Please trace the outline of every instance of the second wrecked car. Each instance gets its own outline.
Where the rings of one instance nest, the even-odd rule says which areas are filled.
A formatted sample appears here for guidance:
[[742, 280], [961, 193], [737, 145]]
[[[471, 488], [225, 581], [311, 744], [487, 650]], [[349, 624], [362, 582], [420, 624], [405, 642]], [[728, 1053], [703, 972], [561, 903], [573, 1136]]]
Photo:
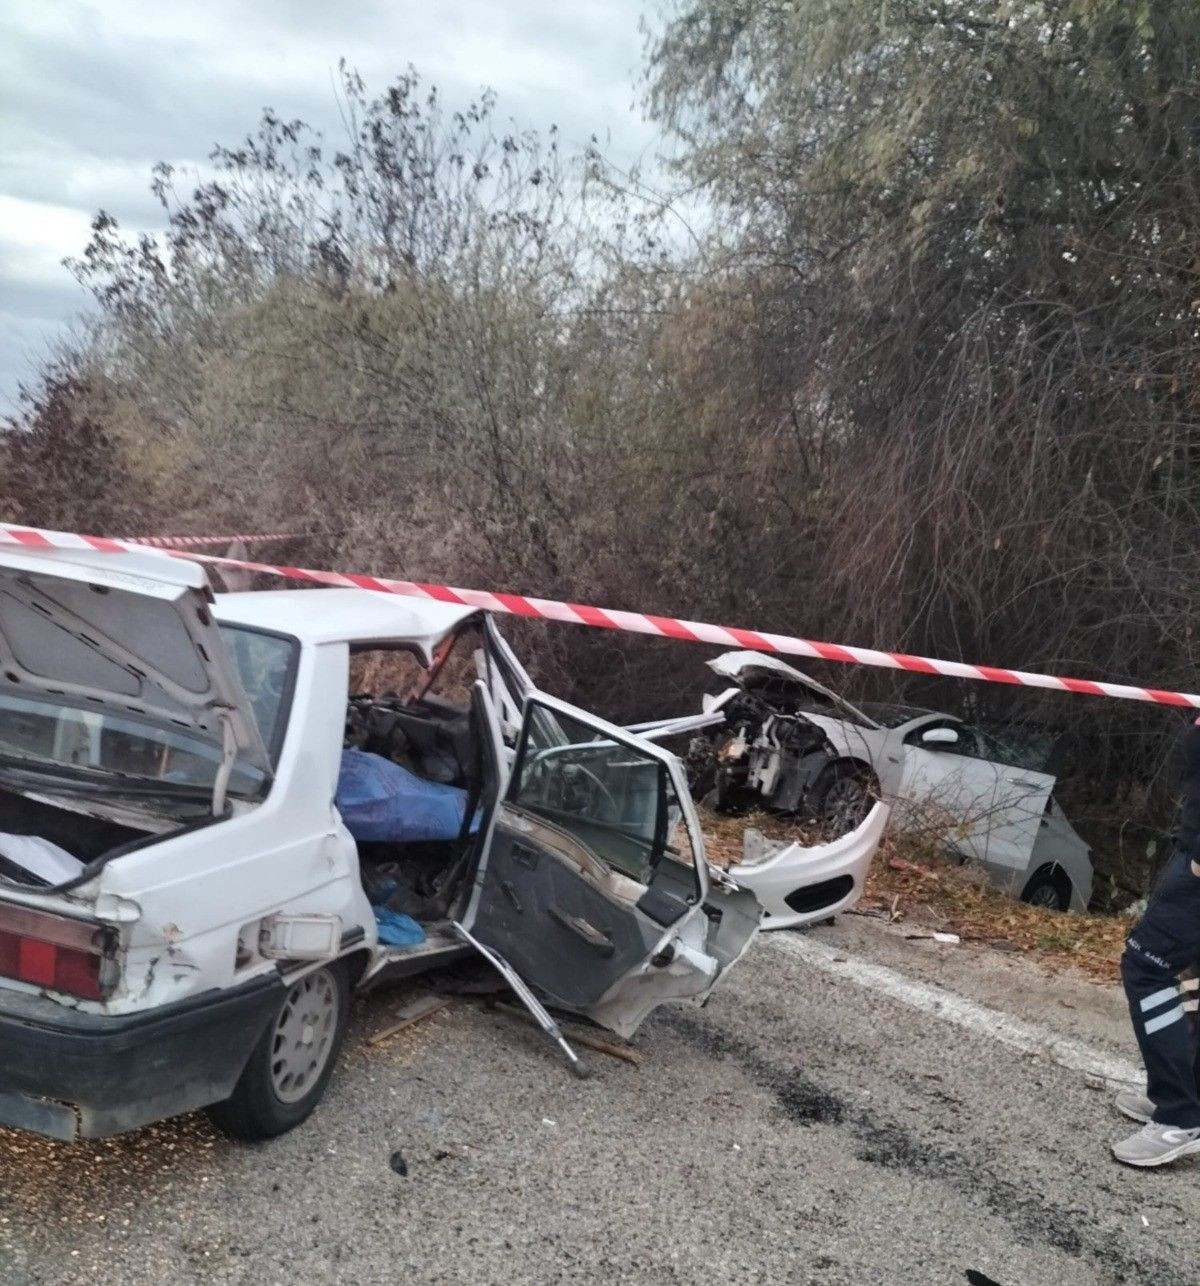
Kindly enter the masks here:
[[717, 691], [704, 698], [704, 710], [725, 715], [714, 762], [717, 790], [730, 800], [749, 797], [778, 811], [814, 817], [835, 835], [858, 829], [883, 797], [891, 800], [901, 826], [931, 830], [957, 857], [978, 862], [991, 881], [1022, 899], [1052, 909], [1087, 909], [1094, 874], [1088, 845], [1069, 823], [1052, 792], [1056, 782], [1036, 747], [1016, 748], [986, 731], [947, 714], [906, 705], [854, 705], [778, 657], [747, 651], [725, 653], [708, 663], [718, 677]]

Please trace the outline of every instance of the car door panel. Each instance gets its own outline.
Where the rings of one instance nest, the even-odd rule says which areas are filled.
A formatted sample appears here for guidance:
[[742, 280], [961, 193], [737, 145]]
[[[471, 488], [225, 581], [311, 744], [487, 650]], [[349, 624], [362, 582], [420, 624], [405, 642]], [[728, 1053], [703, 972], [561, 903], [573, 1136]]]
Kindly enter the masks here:
[[471, 931], [487, 944], [495, 944], [515, 970], [560, 1004], [578, 1008], [598, 1002], [614, 983], [653, 952], [664, 930], [635, 908], [645, 889], [629, 880], [623, 882], [633, 887], [623, 890], [613, 872], [596, 871], [590, 862], [581, 861], [571, 837], [502, 805], [488, 855], [489, 879], [500, 895], [482, 899]]
[[935, 825], [943, 818], [947, 826], [947, 843], [964, 856], [987, 862], [999, 772], [999, 765], [953, 749], [933, 750], [919, 744], [920, 734], [934, 727], [952, 727], [965, 736], [969, 732], [958, 721], [947, 719], [929, 722], [905, 736], [905, 763], [900, 795], [917, 811], [911, 821], [919, 826]]
[[1034, 847], [1037, 842], [1055, 778], [1044, 773], [996, 765], [997, 773], [996, 790], [987, 838], [986, 863], [999, 872], [1025, 872], [1030, 864]]
[[[709, 948], [709, 920], [702, 907], [710, 890], [699, 828], [677, 759], [659, 747], [541, 693], [533, 691], [527, 699], [515, 761], [503, 800], [491, 821], [464, 924], [468, 930], [559, 1006], [579, 1011], [628, 1036], [654, 1006], [666, 999], [701, 999], [754, 935], [758, 920], [747, 915], [744, 931], [731, 902], [726, 946]], [[721, 921], [721, 899], [714, 894], [711, 916]]]

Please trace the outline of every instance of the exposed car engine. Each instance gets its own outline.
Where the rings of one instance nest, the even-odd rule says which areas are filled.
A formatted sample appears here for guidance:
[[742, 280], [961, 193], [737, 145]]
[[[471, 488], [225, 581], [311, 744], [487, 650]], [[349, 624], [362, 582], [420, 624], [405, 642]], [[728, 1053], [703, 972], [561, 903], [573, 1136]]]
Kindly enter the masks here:
[[725, 811], [756, 804], [781, 812], [803, 814], [814, 812], [810, 795], [823, 771], [836, 759], [836, 753], [823, 730], [802, 714], [783, 710], [751, 692], [729, 691], [713, 706], [725, 714], [724, 726], [693, 739], [686, 759], [693, 793]]

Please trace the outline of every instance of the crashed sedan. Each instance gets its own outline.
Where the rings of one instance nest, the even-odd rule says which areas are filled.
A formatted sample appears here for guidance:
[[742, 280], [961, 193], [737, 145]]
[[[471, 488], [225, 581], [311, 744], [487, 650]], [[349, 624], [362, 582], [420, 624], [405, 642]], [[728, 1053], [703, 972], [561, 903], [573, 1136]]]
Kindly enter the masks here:
[[[764, 907], [763, 929], [795, 928], [832, 917], [854, 905], [862, 895], [869, 867], [887, 827], [891, 807], [880, 790], [858, 789], [858, 781], [846, 769], [825, 730], [801, 710], [772, 674], [751, 676], [732, 688], [725, 680], [702, 703], [707, 725], [692, 738], [687, 757], [690, 786], [697, 798], [719, 811], [733, 811], [744, 805], [821, 820], [818, 828], [827, 838], [787, 843], [769, 840], [753, 827], [744, 833], [742, 860], [730, 868], [731, 877], [755, 894]], [[708, 662], [727, 681], [724, 656]]]
[[[680, 761], [656, 743], [538, 692], [490, 621], [471, 608], [350, 588], [213, 594], [200, 566], [154, 554], [16, 550], [0, 553], [0, 1123], [67, 1139], [110, 1135], [200, 1107], [235, 1137], [268, 1138], [302, 1122], [321, 1099], [346, 1031], [350, 994], [479, 952], [499, 971], [574, 1061], [542, 1001], [627, 1035], [665, 1001], [702, 1001], [747, 948], [759, 927], [760, 904], [709, 862]], [[412, 675], [401, 687], [351, 692], [367, 657], [380, 673]], [[455, 700], [439, 692], [439, 681], [452, 673], [463, 690]]]
[[779, 811], [815, 817], [835, 833], [859, 827], [881, 797], [892, 799], [895, 825], [935, 830], [953, 855], [979, 864], [993, 883], [1026, 901], [1056, 910], [1087, 910], [1094, 876], [1089, 848], [1068, 821], [1052, 792], [1056, 780], [1033, 749], [1016, 749], [987, 731], [946, 714], [915, 707], [877, 704], [854, 705], [779, 658], [754, 652], [729, 652], [708, 662], [718, 677], [717, 691], [704, 698], [704, 710], [726, 714], [721, 744], [715, 749], [716, 798], [731, 800], [748, 795]]

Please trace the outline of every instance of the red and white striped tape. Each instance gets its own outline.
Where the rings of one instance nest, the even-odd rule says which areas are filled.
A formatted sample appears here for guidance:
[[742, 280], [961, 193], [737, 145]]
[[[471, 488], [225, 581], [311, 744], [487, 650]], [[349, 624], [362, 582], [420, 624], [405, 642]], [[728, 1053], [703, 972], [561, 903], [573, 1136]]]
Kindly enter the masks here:
[[307, 533], [285, 533], [245, 534], [222, 536], [128, 536], [120, 538], [121, 541], [145, 547], [169, 549], [182, 549], [228, 545], [238, 542], [249, 544], [297, 538]]
[[[1200, 695], [1154, 688], [1042, 674], [842, 645], [680, 619], [525, 596], [271, 564], [164, 548], [158, 552], [170, 556], [329, 586], [349, 587], [465, 605], [491, 612], [716, 645], [913, 672], [1200, 709]], [[145, 552], [147, 547], [138, 541], [64, 533], [0, 524], [0, 543], [35, 549], [87, 549], [105, 552]]]

